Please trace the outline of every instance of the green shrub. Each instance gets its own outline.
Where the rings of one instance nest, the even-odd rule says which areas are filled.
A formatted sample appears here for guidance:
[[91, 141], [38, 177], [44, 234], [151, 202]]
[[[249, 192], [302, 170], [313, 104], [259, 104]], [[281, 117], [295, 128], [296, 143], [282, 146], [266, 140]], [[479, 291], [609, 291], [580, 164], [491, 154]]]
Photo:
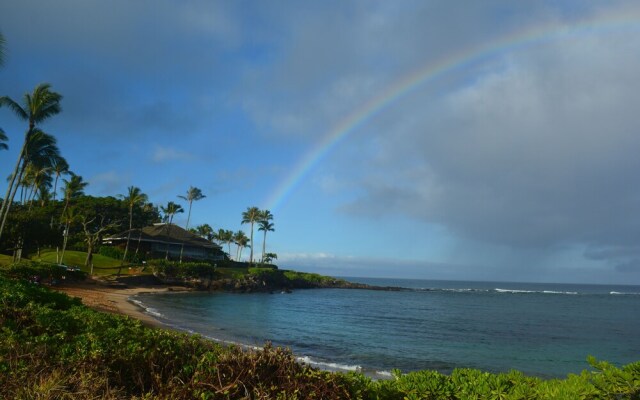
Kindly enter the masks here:
[[148, 264], [153, 268], [154, 274], [164, 278], [189, 280], [192, 279], [214, 279], [219, 277], [215, 265], [207, 262], [187, 262], [179, 263], [175, 261], [169, 261], [162, 259], [149, 260]]
[[5, 269], [5, 275], [18, 279], [51, 283], [56, 281], [60, 281], [64, 279], [75, 280], [81, 280], [86, 278], [86, 273], [79, 271], [72, 271], [61, 265], [56, 264], [25, 260], [12, 264]]

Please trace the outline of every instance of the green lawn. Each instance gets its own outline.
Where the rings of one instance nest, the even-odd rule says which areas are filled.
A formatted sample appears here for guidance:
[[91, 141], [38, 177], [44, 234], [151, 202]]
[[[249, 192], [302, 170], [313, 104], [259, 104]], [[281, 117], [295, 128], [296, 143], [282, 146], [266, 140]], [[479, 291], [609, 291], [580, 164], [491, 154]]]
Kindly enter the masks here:
[[[93, 254], [94, 274], [97, 275], [108, 275], [117, 273], [120, 265], [120, 260], [115, 259], [98, 254]], [[65, 251], [63, 263], [69, 266], [77, 266], [83, 271], [88, 273], [90, 268], [84, 267], [87, 252], [73, 251]], [[33, 256], [31, 260], [55, 263], [56, 261], [56, 250], [46, 250], [41, 252], [41, 257]], [[125, 274], [127, 269], [122, 269]]]
[[13, 261], [13, 257], [11, 256], [0, 254], [0, 266], [5, 266], [11, 264]]

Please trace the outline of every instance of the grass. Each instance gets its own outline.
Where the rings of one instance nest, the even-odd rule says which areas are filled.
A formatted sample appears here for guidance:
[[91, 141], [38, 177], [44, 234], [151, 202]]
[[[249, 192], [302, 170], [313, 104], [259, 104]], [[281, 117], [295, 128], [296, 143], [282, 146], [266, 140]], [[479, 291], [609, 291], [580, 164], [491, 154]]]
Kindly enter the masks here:
[[0, 254], [0, 266], [7, 266], [13, 263], [13, 257], [11, 256]]
[[[121, 262], [122, 261], [99, 254], [93, 254], [94, 274], [97, 275], [109, 275], [117, 273]], [[87, 253], [79, 251], [72, 251], [66, 250], [64, 256], [64, 264], [70, 266], [75, 266], [80, 268], [84, 272], [90, 273], [90, 268], [84, 266]], [[42, 250], [40, 257], [35, 256], [31, 257], [33, 261], [38, 261], [52, 263], [56, 263], [56, 250]], [[126, 273], [126, 268], [122, 271]]]
[[224, 267], [226, 268], [217, 268], [217, 272], [221, 275], [223, 279], [238, 279], [243, 277], [248, 274], [248, 269], [246, 268], [237, 268], [233, 267], [229, 268]]

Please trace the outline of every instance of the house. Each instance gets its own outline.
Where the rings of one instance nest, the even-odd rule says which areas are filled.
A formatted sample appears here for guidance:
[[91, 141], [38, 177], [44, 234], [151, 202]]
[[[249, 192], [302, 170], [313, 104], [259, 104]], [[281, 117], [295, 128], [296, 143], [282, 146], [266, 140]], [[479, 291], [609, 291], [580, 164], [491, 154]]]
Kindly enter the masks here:
[[[182, 260], [207, 261], [223, 260], [225, 256], [220, 246], [180, 227], [173, 224], [159, 223], [140, 229], [132, 229], [130, 238], [129, 251], [145, 254], [147, 259], [164, 258], [168, 254], [169, 259], [179, 259], [182, 251]], [[103, 239], [103, 244], [125, 249], [129, 229], [119, 234]]]

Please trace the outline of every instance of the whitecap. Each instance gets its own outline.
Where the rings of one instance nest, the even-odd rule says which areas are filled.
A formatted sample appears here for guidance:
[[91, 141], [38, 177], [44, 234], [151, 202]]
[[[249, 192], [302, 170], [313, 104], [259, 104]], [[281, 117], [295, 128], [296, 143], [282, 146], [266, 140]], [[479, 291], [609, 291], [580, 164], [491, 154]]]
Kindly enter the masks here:
[[298, 362], [318, 367], [322, 369], [326, 369], [336, 371], [351, 371], [358, 372], [362, 371], [362, 367], [358, 365], [352, 365], [342, 364], [330, 362], [325, 362], [314, 360], [308, 356], [301, 356], [296, 358]]

